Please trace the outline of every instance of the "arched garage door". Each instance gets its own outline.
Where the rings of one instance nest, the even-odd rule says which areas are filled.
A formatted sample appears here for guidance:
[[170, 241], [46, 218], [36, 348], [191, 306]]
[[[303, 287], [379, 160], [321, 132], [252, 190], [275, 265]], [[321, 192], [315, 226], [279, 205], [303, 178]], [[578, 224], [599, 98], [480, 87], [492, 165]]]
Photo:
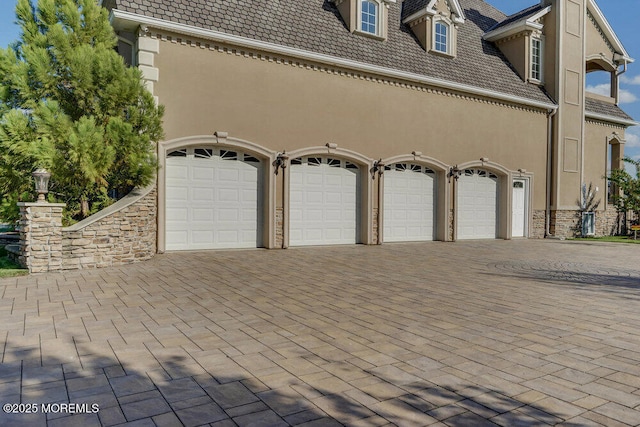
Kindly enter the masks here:
[[436, 181], [435, 172], [424, 166], [407, 163], [398, 163], [385, 167], [384, 177], [384, 241], [389, 242], [434, 240], [435, 224], [435, 209]]
[[473, 169], [466, 169], [458, 180], [457, 233], [457, 239], [493, 239], [497, 237], [498, 199], [498, 180], [497, 176], [485, 170]]
[[355, 164], [342, 159], [322, 157], [302, 157], [291, 161], [290, 178], [290, 209], [289, 242], [290, 246], [342, 244], [353, 244], [357, 242], [357, 221], [359, 209], [358, 205], [359, 169]]
[[261, 163], [257, 158], [241, 152], [222, 149], [202, 147], [177, 150], [168, 153], [166, 163], [166, 250], [184, 250], [234, 248], [248, 248], [260, 246], [260, 201]]

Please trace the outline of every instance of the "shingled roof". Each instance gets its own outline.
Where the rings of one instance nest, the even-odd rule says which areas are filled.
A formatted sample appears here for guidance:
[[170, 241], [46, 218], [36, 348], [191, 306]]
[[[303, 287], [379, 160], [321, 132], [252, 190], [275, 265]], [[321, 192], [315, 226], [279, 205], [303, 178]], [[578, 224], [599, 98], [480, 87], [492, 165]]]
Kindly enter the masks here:
[[[323, 54], [462, 84], [546, 103], [552, 103], [545, 91], [538, 86], [523, 82], [504, 56], [495, 45], [482, 39], [483, 34], [490, 28], [504, 20], [506, 16], [482, 0], [458, 0], [466, 16], [466, 22], [460, 25], [458, 33], [458, 49], [456, 58], [448, 58], [425, 52], [408, 27], [401, 22], [403, 1], [389, 4], [388, 39], [383, 41], [350, 33], [333, 3], [328, 0], [276, 0], [261, 2], [249, 0], [110, 0], [113, 7], [119, 10], [234, 35]], [[405, 8], [426, 7], [428, 0], [405, 0]]]
[[588, 97], [585, 97], [585, 111], [609, 117], [618, 118], [627, 121], [634, 121], [634, 119], [627, 114], [620, 108], [618, 106], [611, 103]]
[[510, 24], [520, 21], [525, 21], [529, 18], [533, 16], [544, 8], [541, 4], [537, 4], [507, 17], [502, 21], [498, 23], [488, 30], [489, 31], [504, 27]]
[[[535, 5], [511, 16], [507, 16], [482, 0], [459, 0], [467, 21], [459, 26], [457, 55], [454, 59], [426, 53], [402, 19], [427, 6], [429, 0], [400, 0], [389, 5], [388, 40], [381, 41], [349, 32], [334, 4], [328, 0], [272, 0], [258, 3], [252, 0], [107, 0], [106, 5], [119, 10], [220, 32], [351, 60], [454, 82], [550, 104], [554, 103], [542, 87], [522, 81], [505, 57], [493, 43], [483, 40], [483, 35], [488, 31], [528, 17], [538, 12], [541, 6]], [[627, 120], [632, 119], [617, 106], [587, 99], [586, 111]]]

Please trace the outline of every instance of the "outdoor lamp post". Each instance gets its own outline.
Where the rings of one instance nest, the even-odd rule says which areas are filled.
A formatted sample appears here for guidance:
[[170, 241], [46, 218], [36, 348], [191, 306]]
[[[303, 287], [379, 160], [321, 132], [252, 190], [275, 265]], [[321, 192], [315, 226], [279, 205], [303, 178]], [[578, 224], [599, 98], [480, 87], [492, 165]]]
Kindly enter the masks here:
[[51, 174], [45, 168], [39, 168], [31, 174], [34, 178], [36, 191], [38, 192], [38, 197], [37, 202], [41, 203], [42, 202], [46, 202], [45, 196], [48, 192], [48, 185]]

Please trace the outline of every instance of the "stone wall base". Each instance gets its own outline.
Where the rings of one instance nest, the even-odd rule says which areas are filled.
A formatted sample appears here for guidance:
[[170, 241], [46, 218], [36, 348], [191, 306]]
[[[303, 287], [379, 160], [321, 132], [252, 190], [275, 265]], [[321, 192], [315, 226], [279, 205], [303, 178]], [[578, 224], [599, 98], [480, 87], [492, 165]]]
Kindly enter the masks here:
[[102, 211], [70, 227], [62, 228], [62, 218], [63, 204], [37, 203], [20, 203], [21, 215], [19, 226], [20, 233], [19, 262], [32, 273], [104, 267], [126, 264], [150, 259], [156, 253], [157, 217], [157, 193], [155, 185], [144, 189], [136, 189], [124, 198]]

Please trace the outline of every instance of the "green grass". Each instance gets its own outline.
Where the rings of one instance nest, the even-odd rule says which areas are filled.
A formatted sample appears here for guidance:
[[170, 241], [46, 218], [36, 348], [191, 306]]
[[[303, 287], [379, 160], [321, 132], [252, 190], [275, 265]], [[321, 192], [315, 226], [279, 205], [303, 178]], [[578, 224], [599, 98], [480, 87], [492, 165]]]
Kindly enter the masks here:
[[6, 249], [4, 247], [0, 247], [0, 278], [12, 277], [24, 275], [28, 275], [28, 270], [22, 268], [18, 265], [13, 262], [8, 258]]
[[640, 244], [640, 231], [638, 234], [638, 240], [634, 240], [632, 235], [631, 237], [625, 236], [612, 236], [594, 237], [576, 238], [573, 240], [586, 241], [599, 241], [606, 242], [621, 243]]

